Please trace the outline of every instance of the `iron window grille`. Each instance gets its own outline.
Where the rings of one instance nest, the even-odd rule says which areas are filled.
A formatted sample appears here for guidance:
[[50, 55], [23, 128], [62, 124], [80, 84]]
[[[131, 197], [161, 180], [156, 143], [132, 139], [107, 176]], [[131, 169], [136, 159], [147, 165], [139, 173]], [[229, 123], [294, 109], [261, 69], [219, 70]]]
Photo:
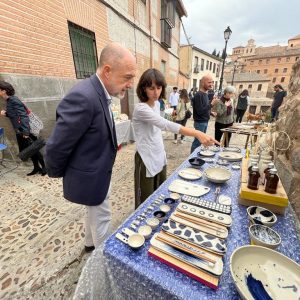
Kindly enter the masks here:
[[174, 0], [162, 0], [161, 3], [161, 41], [162, 45], [168, 48], [171, 48], [171, 35], [172, 31], [171, 31], [175, 26], [175, 13], [176, 1]]
[[81, 79], [89, 77], [96, 72], [97, 65], [97, 54], [95, 36], [94, 32], [84, 28], [69, 21], [68, 20], [68, 25], [71, 44], [76, 75], [76, 78]]

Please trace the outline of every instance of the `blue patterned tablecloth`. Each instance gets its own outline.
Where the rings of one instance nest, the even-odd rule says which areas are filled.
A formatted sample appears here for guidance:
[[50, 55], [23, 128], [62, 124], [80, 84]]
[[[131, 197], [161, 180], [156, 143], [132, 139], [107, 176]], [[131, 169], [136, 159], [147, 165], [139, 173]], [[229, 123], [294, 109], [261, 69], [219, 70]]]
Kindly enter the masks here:
[[[213, 290], [166, 265], [153, 258], [149, 257], [147, 253], [150, 245], [149, 239], [144, 246], [136, 252], [115, 238], [115, 234], [109, 237], [102, 250], [97, 249], [94, 259], [94, 264], [98, 254], [99, 262], [101, 257], [101, 263], [105, 265], [105, 272], [98, 276], [100, 281], [106, 275], [106, 290], [108, 284], [111, 291], [101, 295], [99, 288], [96, 294], [103, 299], [107, 297], [118, 299], [202, 299], [215, 299], [222, 300], [239, 299], [235, 286], [231, 277], [229, 265], [230, 256], [236, 248], [250, 243], [250, 238], [248, 233], [249, 221], [247, 217], [246, 207], [238, 204], [239, 190], [240, 186], [241, 170], [231, 170], [232, 178], [226, 183], [221, 185], [221, 194], [230, 196], [232, 199], [232, 215], [233, 222], [227, 240], [227, 252], [224, 257], [224, 270], [219, 282], [219, 289]], [[292, 209], [289, 207], [286, 211], [285, 216], [278, 215], [278, 221], [273, 227], [281, 236], [283, 243], [276, 249], [300, 264], [300, 246], [295, 227]], [[129, 227], [133, 220], [145, 210], [160, 194], [169, 195], [168, 187], [174, 179], [179, 179], [178, 172], [179, 170], [190, 166], [187, 160], [171, 175], [157, 191], [153, 194], [118, 228], [117, 232], [121, 232], [124, 227]], [[203, 198], [214, 201], [215, 197], [214, 191], [217, 185], [203, 178], [192, 182], [211, 187], [211, 192], [203, 196]], [[206, 163], [200, 170], [204, 170], [212, 164]], [[172, 209], [168, 214], [165, 219], [175, 210], [175, 204]], [[85, 288], [88, 289], [90, 284], [85, 282]], [[79, 296], [79, 288], [77, 294], [77, 299], [84, 299]], [[97, 299], [97, 297], [86, 297], [89, 299]], [[161, 231], [159, 227], [155, 232]]]

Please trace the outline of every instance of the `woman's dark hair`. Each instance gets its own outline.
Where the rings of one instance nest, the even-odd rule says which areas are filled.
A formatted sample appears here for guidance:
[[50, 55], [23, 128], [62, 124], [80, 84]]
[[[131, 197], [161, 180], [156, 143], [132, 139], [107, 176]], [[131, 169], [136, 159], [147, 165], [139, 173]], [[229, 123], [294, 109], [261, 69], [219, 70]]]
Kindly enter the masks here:
[[15, 91], [13, 87], [10, 83], [3, 81], [0, 80], [0, 90], [5, 90], [7, 95], [9, 96], [13, 96], [15, 93]]
[[247, 89], [246, 89], [242, 91], [239, 96], [249, 96], [249, 93]]
[[180, 98], [184, 100], [185, 103], [188, 103], [190, 101], [187, 90], [186, 89], [182, 89], [180, 93]]
[[142, 75], [138, 83], [136, 90], [138, 97], [139, 98], [141, 102], [147, 102], [148, 98], [146, 92], [146, 87], [151, 87], [153, 83], [157, 85], [162, 87], [162, 91], [160, 97], [158, 98], [164, 98], [165, 100], [166, 81], [163, 74], [158, 70], [153, 68], [146, 70]]

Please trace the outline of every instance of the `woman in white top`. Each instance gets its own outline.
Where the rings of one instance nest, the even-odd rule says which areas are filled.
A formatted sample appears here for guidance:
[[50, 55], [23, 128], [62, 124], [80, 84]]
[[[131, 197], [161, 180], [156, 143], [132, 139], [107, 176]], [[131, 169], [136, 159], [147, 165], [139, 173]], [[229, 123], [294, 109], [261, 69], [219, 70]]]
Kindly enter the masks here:
[[162, 73], [156, 69], [148, 69], [142, 74], [137, 87], [137, 94], [141, 102], [137, 104], [134, 109], [132, 121], [135, 137], [137, 149], [135, 156], [135, 206], [136, 208], [162, 184], [166, 178], [166, 163], [167, 163], [162, 134], [162, 130], [184, 135], [198, 138], [204, 146], [219, 144], [215, 139], [203, 133], [192, 128], [188, 128], [176, 123], [166, 120], [160, 116], [160, 105], [158, 101], [159, 98], [165, 98], [166, 81]]

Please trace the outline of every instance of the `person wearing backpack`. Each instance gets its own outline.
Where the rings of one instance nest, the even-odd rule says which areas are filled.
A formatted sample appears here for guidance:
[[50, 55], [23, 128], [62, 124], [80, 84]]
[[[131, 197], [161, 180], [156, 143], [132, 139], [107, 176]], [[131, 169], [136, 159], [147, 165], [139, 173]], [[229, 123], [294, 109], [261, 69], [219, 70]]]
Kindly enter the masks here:
[[249, 93], [247, 89], [245, 89], [239, 94], [238, 98], [238, 102], [236, 108], [236, 122], [241, 123], [244, 115], [250, 103]]

